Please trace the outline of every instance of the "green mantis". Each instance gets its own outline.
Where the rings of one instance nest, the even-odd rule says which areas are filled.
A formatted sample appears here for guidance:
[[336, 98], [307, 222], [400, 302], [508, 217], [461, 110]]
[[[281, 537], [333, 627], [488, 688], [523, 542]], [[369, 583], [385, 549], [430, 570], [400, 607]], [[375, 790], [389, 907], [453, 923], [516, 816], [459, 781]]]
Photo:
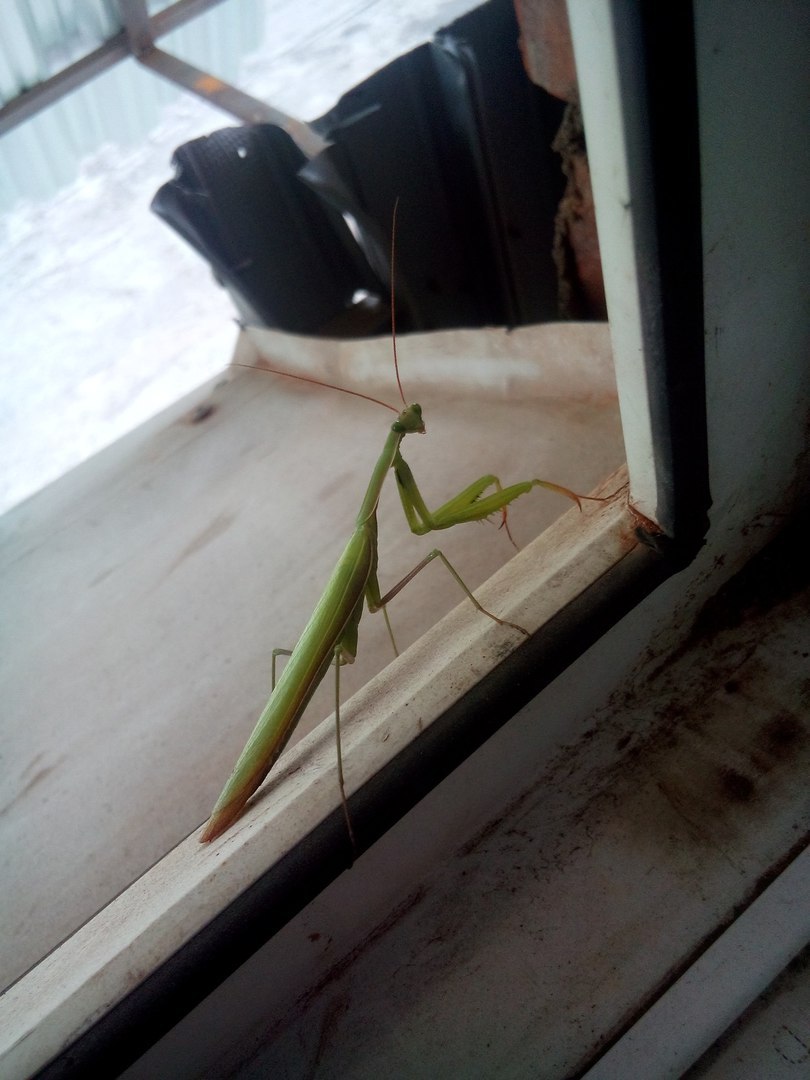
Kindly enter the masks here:
[[421, 535], [500, 514], [505, 522], [508, 504], [537, 486], [562, 494], [580, 504], [580, 495], [550, 482], [534, 479], [503, 487], [495, 475], [482, 476], [436, 510], [430, 511], [399, 448], [407, 435], [426, 433], [420, 404], [407, 404], [402, 388], [397, 361], [395, 328], [392, 324], [395, 373], [403, 408], [377, 401], [397, 414], [373, 471], [351, 535], [319, 601], [270, 696], [202, 834], [200, 842], [208, 842], [223, 834], [238, 817], [282, 752], [312, 696], [332, 663], [336, 670], [336, 721], [338, 725], [338, 777], [348, 833], [354, 840], [345, 797], [339, 735], [339, 669], [342, 664], [354, 662], [357, 649], [358, 628], [365, 603], [371, 613], [382, 610], [387, 620], [386, 605], [425, 565], [439, 558], [477, 609], [496, 622], [528, 636], [526, 629], [497, 617], [478, 602], [440, 550], [433, 550], [403, 579], [383, 596], [377, 578], [377, 510], [382, 488], [389, 471], [393, 471], [407, 523], [414, 534]]
[[574, 493], [546, 481], [534, 479], [502, 488], [496, 477], [486, 474], [435, 511], [429, 511], [399, 447], [406, 435], [426, 433], [420, 405], [405, 405], [394, 422], [374, 469], [352, 533], [316, 607], [288, 661], [216, 805], [201, 839], [204, 843], [217, 837], [237, 819], [249, 797], [255, 792], [279, 756], [329, 666], [353, 662], [356, 655], [358, 628], [365, 601], [371, 613], [381, 610], [425, 565], [437, 558], [444, 563], [481, 613], [526, 635], [525, 629], [496, 616], [481, 606], [440, 551], [435, 549], [386, 595], [381, 594], [377, 576], [377, 505], [388, 470], [393, 470], [408, 526], [418, 535], [489, 517], [538, 485], [579, 500]]

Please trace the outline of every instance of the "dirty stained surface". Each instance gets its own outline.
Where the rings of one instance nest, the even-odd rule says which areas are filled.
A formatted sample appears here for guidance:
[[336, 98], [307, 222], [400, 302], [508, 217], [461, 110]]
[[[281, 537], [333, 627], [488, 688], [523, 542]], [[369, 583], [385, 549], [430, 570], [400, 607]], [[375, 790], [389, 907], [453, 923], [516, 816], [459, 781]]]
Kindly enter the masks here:
[[239, 1077], [371, 1076], [558, 1077], [576, 1074], [598, 1048], [614, 1037], [807, 842], [810, 814], [806, 777], [810, 766], [810, 593], [798, 529], [790, 538], [779, 540], [707, 605], [680, 653], [616, 696], [576, 747], [561, 755], [537, 785], [525, 792], [416, 890], [393, 922], [372, 937], [345, 971], [338, 967], [319, 989], [296, 1003], [286, 1021], [267, 1025], [255, 1035], [259, 1048]]
[[740, 1080], [741, 1063], [756, 1063], [748, 1069], [749, 1075], [775, 1080], [794, 1080], [810, 1062], [810, 944], [785, 969], [769, 988], [752, 1004], [685, 1076], [684, 1080]]

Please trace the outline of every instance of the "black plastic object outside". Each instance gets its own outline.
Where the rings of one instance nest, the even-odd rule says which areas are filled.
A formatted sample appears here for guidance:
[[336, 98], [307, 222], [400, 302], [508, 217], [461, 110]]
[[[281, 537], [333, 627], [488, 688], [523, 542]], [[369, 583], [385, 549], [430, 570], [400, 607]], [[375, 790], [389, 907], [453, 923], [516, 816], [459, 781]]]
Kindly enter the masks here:
[[323, 333], [340, 337], [339, 316], [350, 308], [355, 290], [375, 291], [380, 287], [339, 212], [330, 207], [296, 177], [308, 160], [287, 134], [273, 124], [226, 128], [182, 146], [174, 153], [175, 179], [160, 189], [151, 205], [210, 263], [217, 279], [229, 289], [242, 321], [252, 325], [274, 327], [297, 333], [313, 333], [316, 326]]
[[434, 40], [399, 58], [342, 97], [333, 109], [311, 125], [330, 145], [309, 162], [283, 129], [267, 124], [225, 129], [179, 147], [174, 158], [177, 176], [158, 191], [151, 206], [210, 262], [217, 277], [229, 290], [245, 323], [297, 333], [330, 336], [360, 336], [387, 331], [389, 319], [391, 221], [395, 200], [400, 199], [396, 237], [398, 326], [402, 330], [525, 324], [557, 318], [557, 279], [552, 257], [555, 213], [565, 185], [558, 156], [550, 149], [565, 106], [529, 81], [518, 50], [519, 32], [511, 0], [491, 0], [438, 33]]

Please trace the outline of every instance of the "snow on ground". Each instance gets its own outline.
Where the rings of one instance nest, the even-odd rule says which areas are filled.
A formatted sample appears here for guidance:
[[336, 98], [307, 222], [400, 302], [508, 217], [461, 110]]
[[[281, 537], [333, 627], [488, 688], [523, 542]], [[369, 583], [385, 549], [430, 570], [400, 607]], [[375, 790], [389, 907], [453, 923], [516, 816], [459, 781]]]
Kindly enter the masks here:
[[[147, 209], [156, 189], [171, 176], [170, 159], [177, 145], [236, 121], [188, 94], [165, 109], [160, 125], [135, 149], [105, 144], [83, 162], [78, 179], [47, 202], [24, 201], [0, 219], [0, 457], [0, 512], [13, 506], [223, 369], [229, 360], [236, 333], [233, 308], [226, 293], [215, 284], [206, 263]], [[315, 0], [304, 7], [296, 0], [267, 0], [263, 48], [244, 60], [238, 86], [292, 115], [311, 120], [326, 111], [342, 93], [397, 56], [429, 39], [434, 31], [473, 6], [468, 0], [412, 0], [406, 5], [385, 0]]]

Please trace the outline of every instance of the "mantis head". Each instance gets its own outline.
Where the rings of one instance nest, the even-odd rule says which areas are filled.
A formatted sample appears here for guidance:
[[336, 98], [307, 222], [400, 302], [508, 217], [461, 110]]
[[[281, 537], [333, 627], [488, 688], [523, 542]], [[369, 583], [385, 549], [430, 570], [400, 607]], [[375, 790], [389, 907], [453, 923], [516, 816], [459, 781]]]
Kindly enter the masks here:
[[417, 433], [424, 434], [426, 429], [422, 416], [421, 405], [414, 403], [405, 407], [399, 414], [399, 416], [392, 426], [392, 430], [404, 434], [408, 434]]

